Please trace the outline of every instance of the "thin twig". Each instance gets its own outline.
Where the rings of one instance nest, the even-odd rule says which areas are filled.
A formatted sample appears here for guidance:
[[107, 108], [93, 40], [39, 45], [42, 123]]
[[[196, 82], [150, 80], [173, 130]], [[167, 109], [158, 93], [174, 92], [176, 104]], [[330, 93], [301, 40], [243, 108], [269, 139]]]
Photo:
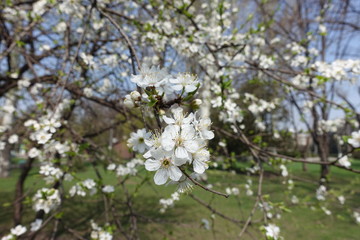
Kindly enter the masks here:
[[189, 178], [191, 182], [207, 191], [208, 191], [215, 194], [222, 196], [226, 198], [230, 197], [228, 196], [230, 195], [219, 192], [216, 191], [206, 187], [207, 186], [204, 186], [189, 176], [184, 170], [180, 169], [187, 178]]

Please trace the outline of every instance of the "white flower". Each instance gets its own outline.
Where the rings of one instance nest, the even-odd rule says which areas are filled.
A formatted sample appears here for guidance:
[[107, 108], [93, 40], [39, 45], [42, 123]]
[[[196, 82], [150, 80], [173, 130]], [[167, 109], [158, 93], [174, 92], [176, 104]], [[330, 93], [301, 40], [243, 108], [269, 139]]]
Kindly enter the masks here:
[[11, 234], [9, 234], [4, 236], [0, 239], [3, 240], [13, 240], [14, 238], [15, 237]]
[[208, 220], [203, 218], [201, 221], [202, 222], [202, 226], [207, 230], [210, 230], [211, 228], [210, 224]]
[[187, 125], [191, 123], [193, 121], [194, 117], [193, 113], [190, 113], [186, 118], [185, 115], [183, 112], [183, 109], [180, 107], [176, 107], [178, 108], [173, 108], [171, 111], [173, 115], [172, 119], [171, 117], [163, 116], [163, 120], [168, 124], [170, 125], [172, 124], [176, 125], [180, 127], [183, 125]]
[[23, 234], [27, 231], [27, 228], [26, 227], [21, 225], [17, 225], [14, 229], [13, 227], [10, 231], [11, 233], [12, 234], [16, 236], [19, 236]]
[[108, 185], [107, 185], [103, 187], [102, 190], [104, 193], [111, 193], [115, 191], [114, 186]]
[[45, 131], [49, 131], [50, 133], [54, 133], [56, 132], [56, 128], [59, 128], [61, 125], [61, 123], [53, 118], [49, 119], [45, 119], [42, 124], [43, 124], [43, 130]]
[[30, 149], [28, 153], [28, 156], [31, 158], [37, 158], [35, 157], [39, 156], [40, 152], [40, 150], [34, 147]]
[[17, 143], [19, 138], [18, 139], [18, 135], [14, 134], [10, 136], [8, 140], [8, 142], [11, 144], [13, 144]]
[[195, 128], [199, 133], [201, 138], [203, 138], [209, 140], [214, 138], [214, 133], [211, 131], [209, 129], [211, 125], [211, 120], [208, 118], [203, 118], [199, 120], [195, 120], [194, 123]]
[[96, 185], [95, 181], [92, 179], [87, 179], [82, 182], [83, 186], [90, 190], [91, 189], [95, 187]]
[[73, 186], [72, 186], [69, 191], [70, 196], [73, 197], [76, 195], [83, 196], [83, 197], [86, 196], [86, 193], [82, 187], [78, 184], [77, 184]]
[[138, 152], [140, 153], [144, 153], [147, 148], [147, 146], [145, 143], [145, 139], [149, 138], [150, 137], [150, 133], [147, 133], [145, 128], [141, 129], [140, 129], [135, 133], [136, 132], [131, 133], [130, 138], [128, 141], [128, 147], [132, 147], [133, 150]]
[[321, 208], [324, 212], [326, 215], [331, 215], [332, 214], [330, 210], [329, 210], [325, 207], [321, 207]]
[[321, 24], [319, 26], [319, 32], [321, 35], [325, 35], [327, 33], [327, 29], [325, 25]]
[[239, 195], [239, 189], [235, 187], [231, 188], [227, 187], [229, 188], [225, 188], [227, 189], [225, 190], [228, 195]]
[[23, 80], [20, 80], [17, 82], [19, 90], [20, 89], [29, 87], [31, 83], [30, 80], [26, 79], [21, 79]]
[[286, 166], [282, 164], [280, 166], [281, 171], [281, 175], [284, 177], [287, 177], [288, 176], [288, 172]]
[[270, 238], [274, 238], [272, 239], [276, 240], [280, 238], [279, 233], [280, 235], [280, 228], [277, 226], [273, 224], [269, 224], [269, 225], [264, 227], [266, 231], [266, 236]]
[[42, 219], [36, 219], [35, 221], [31, 223], [31, 227], [30, 231], [38, 231], [36, 230], [40, 229], [41, 226], [43, 221]]
[[107, 170], [112, 171], [116, 169], [116, 164], [112, 163], [108, 165]]
[[194, 75], [187, 73], [179, 73], [176, 78], [170, 79], [169, 80], [170, 83], [175, 84], [171, 87], [176, 91], [181, 91], [184, 89], [185, 92], [187, 93], [195, 91], [199, 82], [197, 79], [196, 75]]
[[356, 132], [352, 132], [351, 134], [351, 138], [348, 139], [348, 143], [352, 145], [355, 148], [359, 148], [360, 146], [360, 130]]
[[339, 196], [337, 197], [341, 205], [343, 205], [345, 202], [345, 197], [341, 195], [342, 196]]
[[55, 31], [60, 33], [65, 31], [67, 26], [65, 22], [62, 22], [58, 23], [55, 27]]
[[35, 138], [38, 144], [44, 144], [46, 143], [51, 139], [52, 135], [51, 133], [48, 133], [44, 131], [40, 131], [36, 133]]
[[159, 150], [152, 151], [151, 154], [153, 158], [148, 159], [145, 163], [145, 166], [146, 170], [151, 171], [156, 171], [155, 175], [154, 176], [154, 180], [155, 184], [160, 185], [165, 184], [169, 177], [172, 181], [177, 181], [181, 178], [182, 174], [182, 173], [178, 166], [182, 165], [184, 162], [174, 157], [172, 152], [166, 152], [159, 149]]
[[297, 196], [293, 195], [291, 199], [291, 202], [294, 204], [298, 204], [299, 202], [299, 198], [298, 200]]
[[354, 212], [353, 215], [357, 223], [360, 224], [360, 213], [358, 212]]
[[203, 174], [208, 167], [207, 161], [208, 162], [210, 158], [210, 154], [209, 151], [204, 148], [202, 148], [200, 149], [194, 153], [193, 154], [193, 163], [192, 161], [193, 167], [193, 169], [196, 173]]
[[165, 129], [162, 137], [161, 144], [165, 151], [170, 151], [175, 150], [175, 157], [180, 158], [191, 160], [192, 158], [191, 153], [195, 153], [199, 148], [197, 141], [195, 139], [196, 134], [195, 130], [192, 126], [188, 125], [183, 126], [180, 130], [180, 127], [176, 125], [168, 125]]
[[325, 199], [325, 197], [327, 193], [326, 187], [323, 185], [322, 185], [317, 189], [316, 194], [316, 198], [320, 201], [324, 201]]
[[124, 101], [124, 103], [125, 107], [130, 108], [134, 108], [135, 106], [135, 104], [133, 100], [130, 95], [126, 95]]
[[351, 164], [351, 162], [349, 160], [347, 155], [346, 155], [342, 157], [338, 160], [339, 165], [344, 166], [342, 167], [350, 168]]
[[91, 222], [91, 228], [94, 230], [91, 233], [91, 239], [96, 240], [112, 240], [113, 236], [109, 232], [105, 231], [102, 227], [99, 227], [92, 219]]
[[153, 66], [151, 68], [146, 65], [143, 65], [140, 71], [140, 75], [132, 75], [131, 79], [130, 80], [135, 83], [140, 87], [142, 88], [151, 87], [159, 87], [164, 83], [166, 75], [167, 76], [168, 75], [166, 69], [160, 69]]
[[85, 89], [84, 87], [83, 93], [84, 91], [84, 95], [88, 98], [92, 97], [93, 95], [93, 90], [90, 88], [86, 87]]

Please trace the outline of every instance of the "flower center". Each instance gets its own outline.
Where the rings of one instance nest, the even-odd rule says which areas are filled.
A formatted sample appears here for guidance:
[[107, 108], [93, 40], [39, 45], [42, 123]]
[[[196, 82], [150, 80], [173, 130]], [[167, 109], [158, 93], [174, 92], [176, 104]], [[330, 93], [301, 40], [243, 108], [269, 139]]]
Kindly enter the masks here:
[[176, 140], [176, 146], [182, 146], [184, 141], [185, 140], [180, 137], [179, 136]]
[[168, 168], [171, 164], [170, 159], [166, 158], [165, 157], [162, 161], [162, 166], [166, 168]]

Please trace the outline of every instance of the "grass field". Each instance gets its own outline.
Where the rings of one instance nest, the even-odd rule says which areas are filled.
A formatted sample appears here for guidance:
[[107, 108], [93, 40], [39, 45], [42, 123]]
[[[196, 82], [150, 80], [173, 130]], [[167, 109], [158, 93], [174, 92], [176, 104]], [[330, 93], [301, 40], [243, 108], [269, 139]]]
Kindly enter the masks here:
[[[283, 178], [267, 173], [264, 178], [263, 192], [269, 195], [272, 203], [285, 202], [291, 212], [283, 212], [280, 219], [270, 220], [281, 227], [281, 234], [284, 238], [293, 240], [300, 239], [360, 239], [360, 226], [356, 224], [352, 214], [352, 210], [360, 207], [360, 175], [350, 173], [341, 169], [332, 168], [330, 178], [332, 189], [343, 189], [342, 194], [347, 198], [344, 205], [340, 204], [335, 197], [330, 197], [324, 204], [332, 213], [329, 217], [318, 207], [318, 202], [315, 198], [319, 170], [319, 166], [308, 165], [308, 172], [303, 172], [300, 164], [291, 164], [288, 169], [295, 183], [294, 189], [290, 192], [283, 183]], [[211, 211], [203, 206], [198, 204], [188, 195], [182, 195], [180, 200], [163, 214], [159, 213], [159, 198], [168, 198], [175, 191], [175, 186], [156, 186], [150, 182], [144, 184], [134, 196], [135, 206], [135, 212], [142, 216], [138, 218], [138, 226], [140, 239], [203, 239], [236, 239], [242, 227], [219, 217], [211, 218]], [[227, 186], [238, 187], [240, 191], [240, 196], [231, 196], [227, 199], [207, 192], [201, 189], [195, 188], [192, 194], [209, 204], [220, 212], [237, 219], [245, 221], [249, 214], [255, 201], [255, 197], [246, 196], [244, 185], [249, 178], [253, 180], [252, 190], [256, 192], [258, 178], [216, 170], [208, 170], [208, 183], [214, 184], [214, 189], [224, 191]], [[88, 228], [88, 220], [92, 219], [100, 223], [104, 223], [103, 205], [98, 197], [86, 198], [75, 197], [75, 201], [64, 200], [64, 206], [63, 222], [72, 226], [72, 228], [81, 230]], [[16, 181], [19, 171], [15, 169], [11, 177], [0, 181], [0, 236], [7, 233], [12, 223], [12, 208], [10, 203], [13, 198]], [[26, 191], [32, 192], [39, 187], [45, 185], [34, 169], [26, 182]], [[249, 232], [244, 235], [242, 239], [264, 239], [259, 230], [260, 224], [253, 223], [249, 228]], [[24, 215], [24, 224], [28, 226], [34, 217], [34, 213], [30, 206], [27, 206]], [[147, 173], [141, 173], [139, 177], [128, 180], [130, 192], [134, 191], [135, 187]], [[114, 175], [102, 171], [105, 183], [115, 185], [117, 181]], [[80, 179], [96, 178], [95, 174], [88, 168], [79, 175]], [[202, 219], [207, 219], [211, 224], [211, 230], [206, 230], [202, 224]], [[115, 198], [120, 199], [124, 196], [121, 188], [117, 187]], [[290, 200], [292, 195], [296, 195], [300, 200], [299, 204], [293, 205]], [[61, 236], [62, 231], [60, 227], [58, 239], [72, 239], [65, 235]], [[261, 217], [258, 210], [253, 217], [255, 221]], [[360, 169], [359, 161], [353, 163], [354, 168]], [[341, 193], [333, 190], [334, 196]], [[69, 188], [70, 184], [66, 184], [65, 191]], [[150, 179], [153, 174], [149, 173]]]

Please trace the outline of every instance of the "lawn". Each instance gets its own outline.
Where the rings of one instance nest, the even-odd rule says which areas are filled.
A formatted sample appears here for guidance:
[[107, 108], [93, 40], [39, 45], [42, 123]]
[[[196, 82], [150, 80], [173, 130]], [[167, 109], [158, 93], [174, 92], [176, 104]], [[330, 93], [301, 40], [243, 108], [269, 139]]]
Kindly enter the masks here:
[[[321, 204], [331, 211], [332, 215], [326, 215], [324, 211], [320, 209], [319, 204], [315, 197], [319, 170], [319, 166], [309, 165], [307, 172], [303, 172], [301, 164], [294, 163], [289, 166], [289, 172], [296, 186], [289, 192], [288, 185], [283, 184], [284, 178], [276, 176], [270, 170], [265, 173], [263, 188], [263, 193], [269, 195], [272, 203], [284, 202], [286, 208], [292, 212], [281, 211], [281, 218], [273, 218], [269, 221], [281, 227], [281, 235], [286, 239], [359, 239], [360, 233], [360, 226], [356, 224], [352, 216], [352, 210], [360, 207], [360, 175], [348, 172], [341, 169], [332, 168], [330, 178], [332, 189], [327, 201]], [[212, 216], [212, 212], [204, 206], [198, 204], [189, 195], [183, 194], [177, 202], [163, 214], [159, 213], [160, 207], [159, 198], [168, 198], [175, 190], [175, 186], [156, 186], [149, 181], [144, 183], [134, 196], [134, 211], [139, 214], [138, 223], [139, 234], [141, 239], [181, 239], [185, 237], [189, 239], [236, 239], [241, 229], [242, 224], [238, 225], [223, 219], [218, 215]], [[242, 221], [246, 220], [255, 201], [255, 196], [246, 196], [244, 185], [249, 178], [253, 181], [252, 190], [256, 193], [258, 177], [232, 173], [218, 170], [208, 170], [208, 183], [214, 184], [214, 189], [224, 192], [226, 187], [238, 187], [240, 191], [240, 196], [231, 196], [227, 199], [217, 196], [198, 188], [193, 189], [192, 194], [225, 215]], [[89, 198], [76, 197], [74, 201], [64, 200], [63, 222], [80, 231], [86, 228], [90, 218], [100, 223], [104, 222], [104, 208], [99, 195]], [[11, 202], [19, 170], [14, 170], [9, 178], [0, 180], [0, 237], [8, 232], [11, 226], [12, 212]], [[251, 225], [248, 232], [244, 234], [242, 239], [264, 239], [259, 230], [260, 225], [255, 222], [262, 216], [258, 210], [254, 216], [255, 223]], [[45, 184], [34, 169], [26, 182], [26, 191], [32, 192]], [[152, 178], [152, 174], [142, 171], [139, 175], [128, 180], [129, 193], [133, 193], [137, 185], [146, 177]], [[99, 169], [104, 178], [104, 183], [116, 185], [118, 181], [114, 175]], [[24, 213], [24, 224], [29, 225], [35, 214], [29, 205]], [[88, 168], [78, 175], [81, 179], [96, 178], [95, 173]], [[345, 204], [341, 205], [335, 196], [342, 193], [346, 198]], [[116, 189], [116, 199], [122, 199], [124, 195], [119, 185]], [[292, 204], [290, 199], [294, 195], [298, 196], [300, 203]], [[210, 222], [210, 230], [204, 229], [203, 218]], [[59, 239], [70, 239], [67, 235], [60, 236], [63, 230], [59, 229]], [[353, 166], [360, 170], [360, 163], [353, 161]], [[69, 188], [70, 184], [65, 184], [65, 193]], [[121, 219], [125, 224], [127, 219]], [[342, 188], [342, 192], [337, 191]]]

